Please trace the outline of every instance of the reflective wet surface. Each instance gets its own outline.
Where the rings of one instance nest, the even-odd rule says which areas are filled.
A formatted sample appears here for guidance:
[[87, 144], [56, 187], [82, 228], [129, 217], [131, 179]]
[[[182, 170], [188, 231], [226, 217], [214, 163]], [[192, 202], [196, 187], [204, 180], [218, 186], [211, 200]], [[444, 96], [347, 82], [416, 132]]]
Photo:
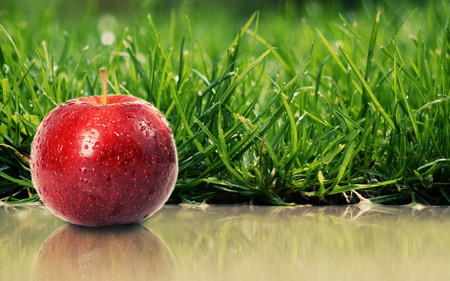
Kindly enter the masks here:
[[92, 229], [71, 225], [58, 219], [41, 205], [0, 206], [0, 280], [98, 280], [293, 280], [450, 280], [450, 207], [388, 207], [361, 205], [357, 206], [307, 207], [221, 206], [169, 205], [141, 224], [125, 226]]

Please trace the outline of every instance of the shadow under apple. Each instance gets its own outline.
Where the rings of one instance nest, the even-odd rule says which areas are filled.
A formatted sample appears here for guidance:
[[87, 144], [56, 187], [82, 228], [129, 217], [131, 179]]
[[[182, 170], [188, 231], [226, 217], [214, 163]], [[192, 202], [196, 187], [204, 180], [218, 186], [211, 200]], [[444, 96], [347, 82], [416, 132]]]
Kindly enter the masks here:
[[73, 225], [66, 225], [58, 229], [45, 241], [40, 250], [35, 261], [31, 280], [41, 280], [45, 281], [60, 280], [68, 281], [75, 280], [115, 281], [124, 280], [130, 281], [153, 280], [162, 280], [167, 281], [176, 280], [176, 262], [169, 248], [159, 236], [140, 224], [130, 225], [114, 226], [98, 228], [90, 228]]

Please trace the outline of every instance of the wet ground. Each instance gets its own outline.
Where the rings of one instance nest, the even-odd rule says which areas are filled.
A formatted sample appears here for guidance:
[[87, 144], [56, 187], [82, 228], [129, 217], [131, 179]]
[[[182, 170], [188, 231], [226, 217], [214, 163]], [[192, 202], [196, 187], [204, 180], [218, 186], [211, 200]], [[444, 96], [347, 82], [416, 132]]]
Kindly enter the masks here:
[[73, 226], [58, 219], [41, 205], [29, 206], [0, 206], [0, 280], [64, 280], [125, 280], [130, 281], [153, 280], [352, 280], [450, 280], [450, 207], [387, 207], [362, 205], [358, 206], [306, 207], [216, 206], [169, 205], [141, 224], [129, 226], [94, 229]]

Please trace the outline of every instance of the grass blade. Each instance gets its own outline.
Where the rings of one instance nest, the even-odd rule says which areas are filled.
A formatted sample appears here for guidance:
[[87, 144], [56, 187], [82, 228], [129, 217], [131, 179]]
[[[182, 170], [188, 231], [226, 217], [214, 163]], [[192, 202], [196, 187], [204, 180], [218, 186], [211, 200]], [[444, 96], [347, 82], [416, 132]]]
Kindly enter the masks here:
[[396, 128], [391, 118], [386, 112], [378, 100], [370, 87], [367, 82], [364, 78], [360, 71], [352, 61], [343, 49], [341, 46], [340, 48], [339, 48], [347, 61], [358, 78], [369, 95], [370, 99], [375, 105], [376, 109], [381, 113], [391, 128], [394, 129]]

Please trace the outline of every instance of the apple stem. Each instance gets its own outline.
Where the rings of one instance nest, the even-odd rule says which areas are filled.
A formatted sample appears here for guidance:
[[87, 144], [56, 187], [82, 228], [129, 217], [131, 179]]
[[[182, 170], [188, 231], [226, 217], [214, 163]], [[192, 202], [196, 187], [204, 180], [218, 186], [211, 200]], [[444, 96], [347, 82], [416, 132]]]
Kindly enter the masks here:
[[107, 68], [103, 67], [101, 69], [100, 67], [100, 72], [102, 84], [102, 104], [107, 104], [107, 84], [106, 69]]

